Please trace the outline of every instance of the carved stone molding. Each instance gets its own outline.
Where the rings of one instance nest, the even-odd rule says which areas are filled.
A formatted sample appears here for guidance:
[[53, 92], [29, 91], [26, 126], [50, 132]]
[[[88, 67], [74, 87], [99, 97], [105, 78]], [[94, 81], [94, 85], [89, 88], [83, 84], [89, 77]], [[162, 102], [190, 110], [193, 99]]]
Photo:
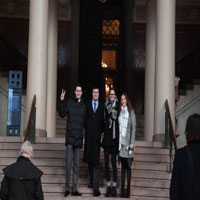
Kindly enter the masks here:
[[[181, 24], [200, 24], [200, 4], [195, 6], [191, 5], [181, 4], [183, 5], [177, 5], [176, 8], [176, 23]], [[145, 23], [146, 21], [146, 6], [144, 5], [136, 5], [134, 9], [135, 9], [134, 22], [137, 23]]]
[[[23, 18], [29, 18], [29, 7], [30, 1], [24, 0], [17, 1], [15, 0], [0, 0], [0, 17]], [[59, 1], [58, 8], [58, 19], [61, 20], [70, 21], [71, 19], [71, 9], [70, 0], [65, 0], [67, 1]]]

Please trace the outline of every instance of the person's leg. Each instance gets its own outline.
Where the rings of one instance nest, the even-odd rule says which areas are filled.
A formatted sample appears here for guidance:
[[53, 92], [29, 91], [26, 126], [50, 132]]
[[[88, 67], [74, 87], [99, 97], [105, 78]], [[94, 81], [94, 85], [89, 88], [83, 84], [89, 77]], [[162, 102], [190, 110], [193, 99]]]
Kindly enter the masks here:
[[109, 150], [110, 149], [106, 148], [104, 150], [104, 155], [105, 169], [106, 180], [107, 190], [105, 196], [105, 197], [109, 197], [111, 194], [111, 190], [110, 175], [109, 160], [109, 154], [110, 156], [109, 151]]
[[78, 147], [74, 147], [74, 153], [73, 168], [73, 182], [72, 195], [81, 196], [81, 195], [77, 190], [77, 188], [79, 173], [80, 157], [80, 148]]
[[116, 197], [117, 196], [117, 192], [116, 188], [117, 184], [117, 172], [116, 157], [116, 153], [114, 152], [112, 152], [111, 157], [112, 166], [113, 170], [113, 179], [112, 190], [111, 195], [112, 197]]
[[70, 188], [70, 180], [71, 170], [72, 164], [72, 160], [73, 146], [69, 144], [67, 144], [66, 149], [66, 185], [65, 192], [66, 190], [65, 194], [66, 192], [65, 196], [67, 196], [69, 194]]
[[105, 168], [106, 182], [109, 182], [110, 184], [110, 175], [109, 160], [109, 150], [105, 148], [104, 151], [104, 156]]
[[100, 196], [99, 185], [99, 165], [95, 165], [94, 167], [93, 165], [93, 184], [94, 192], [94, 196]]
[[126, 195], [129, 199], [130, 196], [130, 192], [131, 180], [131, 172], [132, 158], [128, 158], [127, 161], [127, 186]]
[[125, 193], [125, 183], [126, 169], [126, 158], [120, 158], [122, 167], [121, 171], [122, 169], [121, 174], [121, 192], [120, 197], [125, 197], [126, 196]]
[[91, 164], [88, 164], [89, 175], [90, 179], [88, 186], [90, 188], [94, 187], [93, 186], [93, 168]]

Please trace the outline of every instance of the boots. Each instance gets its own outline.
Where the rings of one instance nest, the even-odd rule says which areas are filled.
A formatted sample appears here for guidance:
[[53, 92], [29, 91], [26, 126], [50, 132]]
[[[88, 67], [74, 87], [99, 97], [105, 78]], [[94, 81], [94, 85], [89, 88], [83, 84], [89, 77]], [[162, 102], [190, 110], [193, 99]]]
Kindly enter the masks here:
[[128, 168], [127, 171], [127, 183], [126, 196], [128, 199], [130, 196], [130, 191], [131, 177], [131, 168]]
[[112, 190], [111, 186], [107, 186], [107, 190], [105, 196], [106, 197], [110, 197], [111, 195]]
[[127, 199], [128, 198], [130, 197], [130, 186], [131, 185], [127, 186], [126, 193], [125, 195]]

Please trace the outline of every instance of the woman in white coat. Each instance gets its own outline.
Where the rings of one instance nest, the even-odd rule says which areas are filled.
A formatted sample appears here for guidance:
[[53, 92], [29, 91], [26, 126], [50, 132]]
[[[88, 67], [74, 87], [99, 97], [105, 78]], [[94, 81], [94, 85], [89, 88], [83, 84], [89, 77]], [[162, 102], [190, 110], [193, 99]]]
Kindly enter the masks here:
[[[119, 125], [119, 158], [122, 166], [121, 177], [121, 193], [120, 197], [130, 197], [131, 174], [131, 167], [133, 159], [135, 137], [136, 125], [136, 120], [135, 113], [132, 106], [130, 101], [125, 93], [123, 93], [120, 99], [121, 101], [119, 109], [119, 115], [118, 119]], [[125, 178], [127, 172], [127, 187], [125, 191]]]

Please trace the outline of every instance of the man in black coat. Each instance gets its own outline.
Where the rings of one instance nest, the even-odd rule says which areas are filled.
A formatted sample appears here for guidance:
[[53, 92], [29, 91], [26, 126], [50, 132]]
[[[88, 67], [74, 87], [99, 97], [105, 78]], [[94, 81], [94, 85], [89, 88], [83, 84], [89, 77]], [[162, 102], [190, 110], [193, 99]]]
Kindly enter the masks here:
[[[65, 104], [64, 99], [66, 91], [62, 90], [59, 103], [59, 115], [64, 118], [67, 114], [67, 130], [65, 139], [66, 151], [66, 186], [64, 195], [65, 197], [69, 195], [70, 191], [70, 179], [72, 164], [72, 159], [73, 161], [73, 179], [72, 196], [81, 196], [82, 194], [77, 191], [77, 186], [79, 174], [80, 152], [81, 149], [83, 145], [83, 133], [86, 117], [86, 108], [81, 97], [82, 97], [82, 88], [79, 84], [75, 88], [75, 97], [71, 99], [66, 103]], [[74, 156], [74, 158], [71, 157]]]
[[31, 161], [31, 160], [33, 149], [29, 141], [27, 141], [22, 144], [20, 154], [22, 155], [16, 160], [18, 161], [3, 169], [4, 177], [1, 186], [0, 196], [2, 200], [43, 200], [43, 194], [41, 182], [41, 177], [43, 173], [43, 172], [36, 167]]
[[186, 126], [186, 130], [185, 132], [188, 145], [176, 151], [174, 162], [171, 182], [170, 191], [170, 200], [199, 200], [200, 198], [200, 115], [196, 114], [189, 116]]
[[94, 196], [98, 196], [100, 195], [99, 186], [99, 161], [100, 153], [101, 135], [102, 131], [103, 133], [104, 125], [104, 108], [102, 104], [100, 104], [99, 99], [99, 89], [97, 88], [93, 88], [92, 93], [92, 100], [86, 103], [86, 125], [85, 132], [86, 130], [85, 137], [84, 160], [84, 161], [88, 163], [90, 178], [90, 183], [87, 187], [93, 187], [94, 191]]

